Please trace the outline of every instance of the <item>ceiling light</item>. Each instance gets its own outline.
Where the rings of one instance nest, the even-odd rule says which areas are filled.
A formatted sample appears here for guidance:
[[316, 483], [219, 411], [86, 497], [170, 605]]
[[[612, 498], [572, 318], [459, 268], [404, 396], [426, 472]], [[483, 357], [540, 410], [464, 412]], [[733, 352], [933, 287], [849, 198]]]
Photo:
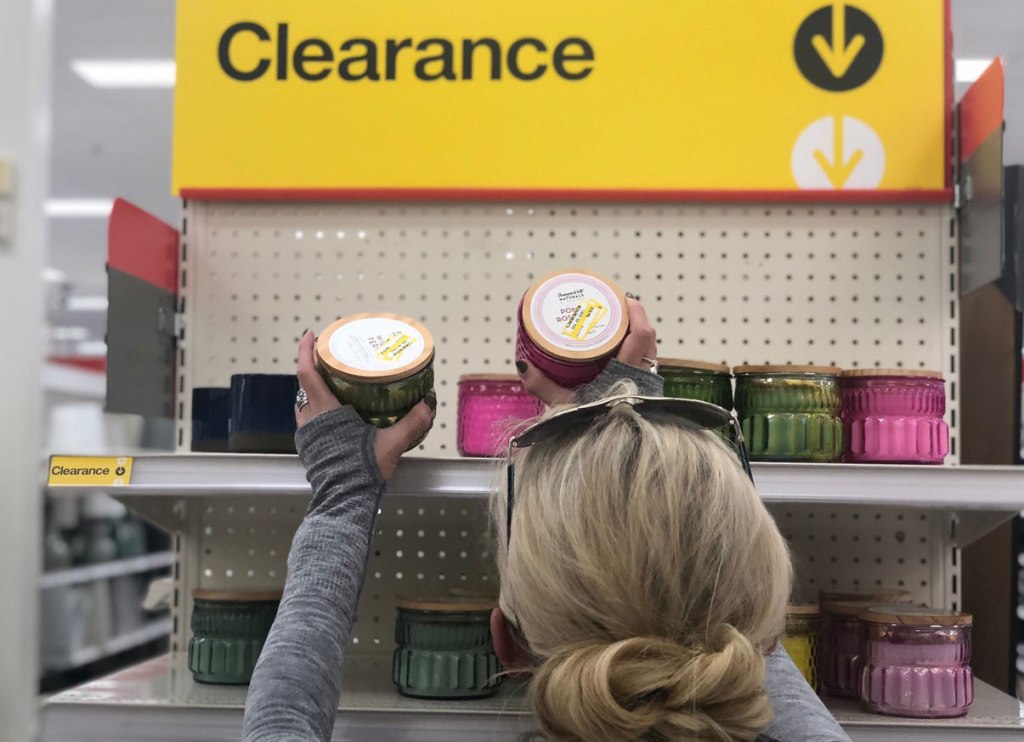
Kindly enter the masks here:
[[172, 88], [175, 83], [175, 62], [171, 59], [126, 59], [120, 60], [80, 59], [71, 61], [70, 66], [73, 72], [90, 85], [100, 88]]
[[76, 346], [76, 355], [81, 356], [88, 357], [105, 356], [107, 352], [107, 346], [105, 342], [95, 340], [79, 341]]
[[957, 83], [972, 83], [976, 81], [988, 67], [992, 64], [993, 59], [955, 59], [955, 78]]
[[108, 300], [106, 296], [97, 295], [95, 296], [72, 296], [68, 298], [66, 308], [70, 311], [106, 311], [108, 308]]
[[67, 199], [48, 199], [44, 204], [44, 212], [47, 217], [56, 218], [90, 218], [94, 217], [105, 218], [109, 217], [113, 206], [113, 199], [81, 198], [69, 198]]

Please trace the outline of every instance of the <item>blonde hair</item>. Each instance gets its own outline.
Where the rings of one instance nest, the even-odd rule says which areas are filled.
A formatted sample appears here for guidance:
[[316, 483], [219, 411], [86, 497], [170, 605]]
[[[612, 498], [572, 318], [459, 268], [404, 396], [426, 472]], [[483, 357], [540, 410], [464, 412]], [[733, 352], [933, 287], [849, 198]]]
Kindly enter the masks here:
[[[619, 404], [584, 433], [569, 431], [515, 455], [515, 505], [510, 546], [505, 545], [505, 492], [492, 499], [492, 518], [498, 537], [498, 565], [501, 578], [500, 608], [522, 636], [533, 659], [532, 700], [545, 737], [550, 740], [752, 740], [773, 716], [764, 688], [765, 652], [772, 648], [783, 630], [792, 570], [785, 542], [736, 458], [716, 434], [686, 426], [677, 419], [640, 416], [630, 405]], [[631, 385], [619, 385], [613, 393], [631, 393]]]

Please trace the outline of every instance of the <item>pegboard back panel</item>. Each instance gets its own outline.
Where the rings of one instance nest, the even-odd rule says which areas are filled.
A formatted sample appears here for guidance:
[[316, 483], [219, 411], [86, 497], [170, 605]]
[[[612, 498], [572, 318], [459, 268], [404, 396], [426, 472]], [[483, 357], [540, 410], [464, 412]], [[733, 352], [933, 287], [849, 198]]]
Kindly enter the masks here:
[[181, 301], [186, 327], [179, 351], [179, 448], [189, 448], [191, 387], [228, 384], [230, 374], [244, 372], [293, 373], [297, 342], [303, 329], [319, 330], [337, 317], [361, 311], [393, 311], [421, 319], [435, 334], [438, 420], [422, 451], [433, 456], [455, 456], [456, 384], [461, 373], [513, 372], [515, 313], [519, 298], [533, 280], [553, 270], [581, 266], [604, 273], [641, 298], [657, 328], [661, 355], [730, 363], [811, 363], [858, 367], [912, 367], [940, 369], [946, 374], [954, 463], [956, 458], [956, 280], [955, 227], [949, 206], [609, 205], [581, 204], [447, 205], [213, 202], [187, 202], [182, 233]]
[[[769, 507], [792, 551], [795, 573], [794, 596], [815, 600], [820, 589], [904, 589], [918, 601], [938, 606], [956, 607], [954, 568], [945, 538], [950, 518], [944, 512], [846, 506], [827, 508], [811, 505], [773, 504]], [[498, 588], [493, 542], [489, 527], [487, 498], [447, 498], [385, 495], [381, 503], [371, 547], [364, 586], [352, 640], [354, 653], [376, 653], [393, 648], [396, 596], [434, 596], [458, 592], [496, 596]], [[305, 510], [305, 501], [292, 497], [221, 496], [178, 500], [164, 512], [149, 515], [165, 525], [177, 523], [179, 560], [175, 609], [177, 646], [185, 648], [190, 637], [191, 595], [195, 588], [238, 591], [280, 589], [285, 581], [287, 556], [293, 534]]]
[[950, 523], [950, 514], [935, 510], [910, 510], [883, 507], [867, 508], [854, 505], [840, 505], [826, 508], [814, 505], [770, 504], [769, 508], [791, 550], [794, 569], [794, 594], [799, 600], [816, 601], [820, 590], [870, 591], [875, 590], [903, 590], [911, 593], [914, 601], [934, 606], [954, 607], [957, 600], [954, 575], [958, 573], [952, 560], [948, 538]]
[[[487, 595], [497, 595], [497, 577], [488, 524], [487, 499], [385, 496], [380, 504], [353, 641], [359, 652], [392, 648], [396, 596], [435, 596], [457, 591]], [[164, 513], [161, 525], [178, 524], [179, 566], [175, 605], [176, 627], [175, 640], [183, 649], [188, 643], [193, 590], [258, 591], [282, 589], [287, 571], [287, 558], [294, 532], [306, 511], [306, 502], [294, 497], [220, 496], [177, 500], [176, 509], [181, 516], [168, 520]]]

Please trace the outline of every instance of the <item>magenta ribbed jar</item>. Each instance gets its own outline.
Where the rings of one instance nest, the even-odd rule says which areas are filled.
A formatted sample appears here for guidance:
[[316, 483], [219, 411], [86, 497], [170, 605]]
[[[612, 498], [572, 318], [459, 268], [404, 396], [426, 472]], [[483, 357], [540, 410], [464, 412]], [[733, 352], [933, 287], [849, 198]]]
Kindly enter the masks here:
[[516, 359], [527, 361], [564, 388], [576, 388], [596, 378], [617, 350], [628, 330], [628, 315], [624, 295], [616, 285], [605, 277], [583, 270], [569, 270], [548, 275], [533, 284], [527, 291], [519, 305]]
[[539, 400], [528, 393], [517, 375], [468, 375], [460, 377], [458, 388], [458, 450], [462, 456], [490, 457], [503, 455], [507, 449], [509, 438], [514, 433], [518, 423], [534, 418], [541, 413], [543, 407]]
[[822, 606], [821, 637], [819, 652], [819, 678], [824, 692], [832, 696], [857, 698], [859, 688], [859, 677], [861, 664], [860, 647], [861, 622], [855, 612], [851, 615], [844, 612], [837, 612], [834, 606]]
[[967, 713], [974, 699], [973, 675], [970, 665], [972, 616], [926, 608], [909, 608], [896, 612], [888, 607], [884, 609], [870, 609], [861, 614], [864, 660], [860, 681], [860, 699], [869, 711], [888, 715], [919, 718], [940, 718], [961, 716]]
[[859, 614], [870, 608], [889, 605], [901, 608], [909, 605], [911, 598], [910, 594], [902, 591], [857, 592], [822, 591], [821, 595], [829, 601], [821, 603], [821, 638], [819, 652], [819, 675], [823, 691], [830, 696], [856, 698], [859, 694], [860, 670], [863, 662], [861, 640], [862, 626]]
[[939, 372], [897, 369], [889, 370], [865, 370], [844, 371], [842, 381], [844, 437], [845, 447], [842, 461], [857, 463], [902, 463], [941, 464], [948, 452], [949, 438], [948, 426], [944, 420], [946, 397], [944, 380]]

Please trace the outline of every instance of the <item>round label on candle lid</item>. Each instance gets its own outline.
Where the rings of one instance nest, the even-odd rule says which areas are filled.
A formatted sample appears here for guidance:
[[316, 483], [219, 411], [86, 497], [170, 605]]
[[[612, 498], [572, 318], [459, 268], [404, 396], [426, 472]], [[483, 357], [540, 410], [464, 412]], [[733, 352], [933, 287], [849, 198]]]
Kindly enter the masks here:
[[524, 303], [524, 324], [535, 342], [552, 355], [581, 360], [589, 360], [610, 353], [623, 340], [627, 327], [624, 296], [608, 279], [583, 271], [567, 271], [549, 276], [534, 285], [527, 293]]
[[321, 360], [333, 371], [345, 376], [384, 381], [401, 379], [416, 373], [429, 363], [433, 355], [433, 341], [425, 327], [415, 320], [390, 314], [363, 314], [339, 320], [327, 328], [318, 339], [317, 350]]

